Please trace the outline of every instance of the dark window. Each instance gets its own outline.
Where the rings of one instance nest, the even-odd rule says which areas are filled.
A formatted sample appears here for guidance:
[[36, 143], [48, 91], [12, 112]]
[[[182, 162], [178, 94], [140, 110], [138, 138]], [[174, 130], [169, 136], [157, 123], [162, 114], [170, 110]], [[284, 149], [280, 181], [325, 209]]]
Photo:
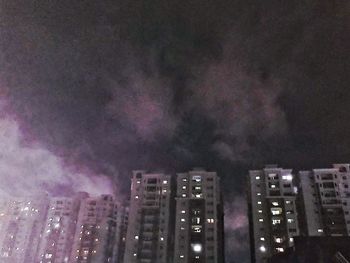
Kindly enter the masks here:
[[155, 178], [149, 178], [147, 181], [148, 184], [156, 184], [157, 183], [157, 179]]

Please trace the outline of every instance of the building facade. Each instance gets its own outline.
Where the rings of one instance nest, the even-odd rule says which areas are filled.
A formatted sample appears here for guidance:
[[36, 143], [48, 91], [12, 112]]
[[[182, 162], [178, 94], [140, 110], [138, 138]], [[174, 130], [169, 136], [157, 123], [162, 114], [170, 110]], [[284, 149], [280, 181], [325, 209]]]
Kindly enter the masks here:
[[35, 262], [41, 233], [45, 219], [48, 206], [48, 200], [47, 196], [42, 196], [38, 197], [18, 198], [16, 200], [4, 201], [2, 203], [2, 210], [0, 215], [1, 219], [0, 246], [0, 262], [7, 263], [14, 263], [12, 262], [20, 263]]
[[219, 262], [223, 262], [224, 258], [223, 253], [223, 217], [222, 204], [220, 192], [220, 183], [219, 178], [215, 172], [207, 172], [201, 169], [196, 169], [187, 173], [178, 173], [177, 178], [176, 206], [175, 219], [176, 217], [175, 237], [174, 262], [195, 262], [200, 263]]
[[129, 214], [129, 210], [128, 205], [124, 205], [126, 206], [123, 206], [118, 209], [117, 220], [116, 238], [114, 251], [113, 256], [113, 263], [123, 263], [124, 261], [124, 257], [126, 241], [127, 230], [128, 224]]
[[82, 263], [99, 263], [112, 262], [117, 228], [116, 221], [118, 210], [118, 204], [112, 195], [102, 195], [98, 197], [90, 197], [82, 199], [78, 216], [71, 258], [69, 262]]
[[350, 233], [350, 164], [334, 164], [333, 168], [319, 169], [315, 169], [308, 171], [303, 171], [299, 172], [299, 176], [301, 193], [300, 197], [302, 205], [302, 210], [305, 219], [302, 225], [304, 234], [308, 236], [348, 236]]
[[38, 252], [38, 262], [42, 263], [69, 262], [69, 259], [72, 252], [72, 246], [73, 246], [76, 227], [80, 205], [81, 200], [89, 196], [85, 193], [80, 193], [72, 198], [53, 198], [51, 199], [43, 231], [41, 235], [41, 240]]
[[147, 173], [144, 171], [134, 171], [132, 175], [131, 184], [131, 192], [126, 243], [124, 258], [124, 262], [132, 263], [141, 262], [149, 263], [153, 262], [162, 263], [170, 262], [171, 257], [169, 254], [172, 249], [171, 242], [172, 242], [171, 231], [171, 221], [170, 217], [172, 189], [171, 176], [160, 173]]
[[299, 235], [299, 231], [297, 207], [296, 201], [297, 191], [296, 181], [290, 169], [279, 168], [275, 165], [269, 165], [261, 170], [253, 170], [249, 171], [248, 193], [248, 209], [250, 230], [251, 248], [251, 252], [252, 262], [260, 263], [267, 262], [268, 258], [277, 253], [282, 252], [292, 245], [294, 241], [293, 237]]

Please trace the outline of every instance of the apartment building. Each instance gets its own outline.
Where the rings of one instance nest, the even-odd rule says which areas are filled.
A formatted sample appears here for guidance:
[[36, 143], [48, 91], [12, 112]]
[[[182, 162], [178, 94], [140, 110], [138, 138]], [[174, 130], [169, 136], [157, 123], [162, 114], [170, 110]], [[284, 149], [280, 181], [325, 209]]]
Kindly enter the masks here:
[[308, 236], [348, 236], [350, 233], [350, 164], [334, 164], [332, 168], [314, 169], [307, 171], [300, 171], [299, 176], [301, 193], [300, 197], [302, 206], [303, 219], [303, 224], [301, 224], [304, 234]]
[[219, 178], [215, 172], [208, 172], [199, 168], [189, 172], [177, 174], [176, 210], [175, 215], [176, 220], [175, 237], [174, 262], [203, 263], [216, 262], [223, 262], [224, 258], [223, 252], [224, 248], [223, 241], [223, 217], [222, 202], [220, 192], [220, 183]]
[[171, 231], [172, 231], [170, 213], [171, 209], [172, 189], [171, 176], [161, 173], [148, 173], [144, 171], [133, 171], [131, 182], [131, 192], [129, 213], [124, 262], [132, 263], [141, 262], [149, 263], [153, 262], [162, 263], [170, 262], [171, 258], [169, 253], [172, 249], [171, 242], [172, 242]]
[[299, 229], [296, 200], [298, 188], [297, 189], [296, 181], [291, 169], [285, 169], [277, 167], [277, 165], [267, 165], [263, 170], [253, 170], [249, 171], [248, 188], [248, 210], [250, 230], [251, 252], [252, 262], [260, 263], [267, 262], [267, 259], [273, 255], [285, 251], [288, 247], [293, 246], [294, 236], [298, 236], [300, 232]]
[[0, 262], [7, 263], [21, 263], [34, 262], [35, 260], [41, 233], [45, 219], [48, 206], [48, 196], [36, 196], [34, 197], [29, 197], [17, 198], [14, 200], [2, 201], [0, 216], [1, 220], [0, 238]]
[[82, 199], [78, 216], [74, 240], [70, 262], [79, 263], [93, 263], [112, 262], [113, 256], [113, 251], [115, 243], [117, 226], [116, 221], [118, 209], [118, 204], [112, 195], [102, 195], [97, 197], [90, 197]]
[[69, 259], [72, 252], [77, 221], [80, 205], [80, 203], [83, 199], [88, 197], [88, 193], [80, 193], [71, 198], [53, 198], [51, 199], [43, 231], [41, 235], [41, 240], [38, 252], [38, 262], [42, 263], [69, 262]]

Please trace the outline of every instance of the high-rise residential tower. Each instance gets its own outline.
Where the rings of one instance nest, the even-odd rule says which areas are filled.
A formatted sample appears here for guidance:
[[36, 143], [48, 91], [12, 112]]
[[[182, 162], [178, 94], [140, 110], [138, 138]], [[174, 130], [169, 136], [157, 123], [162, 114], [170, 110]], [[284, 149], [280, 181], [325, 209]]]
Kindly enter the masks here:
[[50, 200], [50, 204], [45, 223], [38, 252], [38, 262], [43, 263], [68, 262], [71, 254], [76, 229], [77, 219], [79, 211], [80, 203], [83, 199], [88, 197], [88, 193], [80, 193], [72, 198], [53, 198]]
[[172, 250], [171, 243], [172, 239], [171, 234], [171, 220], [170, 218], [172, 187], [170, 175], [166, 175], [162, 173], [147, 173], [144, 171], [134, 171], [131, 180], [131, 194], [126, 242], [124, 262], [132, 263], [136, 262], [153, 263], [153, 262], [162, 263], [170, 262], [170, 257], [168, 252]]
[[41, 233], [47, 210], [48, 204], [47, 196], [33, 196], [35, 197], [19, 198], [7, 201], [7, 205], [2, 204], [2, 210], [0, 215], [1, 219], [0, 246], [0, 262], [7, 263], [14, 263], [12, 262], [20, 263], [35, 262], [35, 260]]
[[97, 263], [112, 262], [113, 256], [113, 252], [116, 236], [116, 227], [117, 229], [116, 221], [118, 209], [118, 204], [112, 195], [102, 195], [98, 197], [89, 197], [81, 200], [80, 208], [77, 220], [76, 230], [73, 247], [71, 255], [70, 263]]
[[251, 243], [251, 252], [252, 262], [261, 263], [267, 261], [267, 258], [277, 253], [282, 252], [287, 248], [293, 245], [293, 237], [299, 235], [299, 231], [296, 200], [297, 191], [296, 182], [292, 170], [288, 169], [279, 168], [275, 165], [267, 165], [263, 170], [253, 170], [249, 171], [248, 193], [248, 207]]
[[215, 172], [208, 172], [202, 169], [195, 169], [187, 173], [178, 173], [177, 178], [176, 211], [175, 246], [174, 253], [174, 262], [179, 263], [183, 262], [190, 263], [216, 263], [223, 262], [224, 258], [223, 253], [224, 249], [223, 238], [223, 214], [221, 197], [220, 192], [220, 183], [219, 178]]
[[113, 263], [123, 263], [124, 261], [125, 246], [126, 242], [126, 238], [128, 223], [129, 208], [126, 204], [125, 206], [119, 207], [117, 217], [116, 242], [115, 240], [115, 243], [113, 257]]
[[301, 224], [304, 234], [310, 236], [346, 236], [350, 235], [350, 164], [334, 164], [333, 168], [319, 169], [314, 169], [310, 171], [301, 171], [299, 174], [301, 193], [301, 205], [303, 213], [304, 222]]

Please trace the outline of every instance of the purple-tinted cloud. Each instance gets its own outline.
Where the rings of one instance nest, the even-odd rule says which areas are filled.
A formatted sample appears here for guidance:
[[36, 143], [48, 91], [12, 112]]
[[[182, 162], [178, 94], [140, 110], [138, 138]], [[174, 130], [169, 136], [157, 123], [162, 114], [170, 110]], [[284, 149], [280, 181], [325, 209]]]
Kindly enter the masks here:
[[260, 140], [265, 140], [273, 136], [287, 135], [288, 130], [284, 112], [277, 101], [283, 89], [277, 79], [270, 79], [266, 81], [262, 81], [256, 74], [247, 72], [242, 65], [239, 65], [233, 56], [232, 52], [228, 49], [225, 53], [225, 58], [218, 63], [213, 63], [198, 77], [198, 81], [193, 83], [192, 88], [194, 96], [192, 104], [214, 121], [217, 126], [216, 133], [219, 139], [213, 143], [212, 149], [218, 153], [221, 158], [233, 161], [245, 161], [256, 158], [253, 147], [249, 141], [252, 136], [256, 137]]
[[[249, 245], [248, 234], [248, 223], [246, 202], [244, 198], [240, 197], [235, 197], [233, 201], [230, 204], [226, 203], [225, 214], [226, 252], [228, 257], [235, 256], [235, 258], [241, 253], [245, 253], [248, 249]], [[241, 262], [249, 262], [247, 261], [238, 261]]]
[[115, 193], [110, 179], [103, 175], [92, 174], [88, 169], [73, 167], [66, 167], [63, 161], [37, 142], [29, 142], [25, 140], [22, 132], [15, 118], [6, 113], [6, 104], [4, 98], [0, 98], [0, 103], [0, 197], [32, 195], [46, 192], [50, 195], [68, 195], [74, 192], [81, 191], [85, 191], [92, 194]]

